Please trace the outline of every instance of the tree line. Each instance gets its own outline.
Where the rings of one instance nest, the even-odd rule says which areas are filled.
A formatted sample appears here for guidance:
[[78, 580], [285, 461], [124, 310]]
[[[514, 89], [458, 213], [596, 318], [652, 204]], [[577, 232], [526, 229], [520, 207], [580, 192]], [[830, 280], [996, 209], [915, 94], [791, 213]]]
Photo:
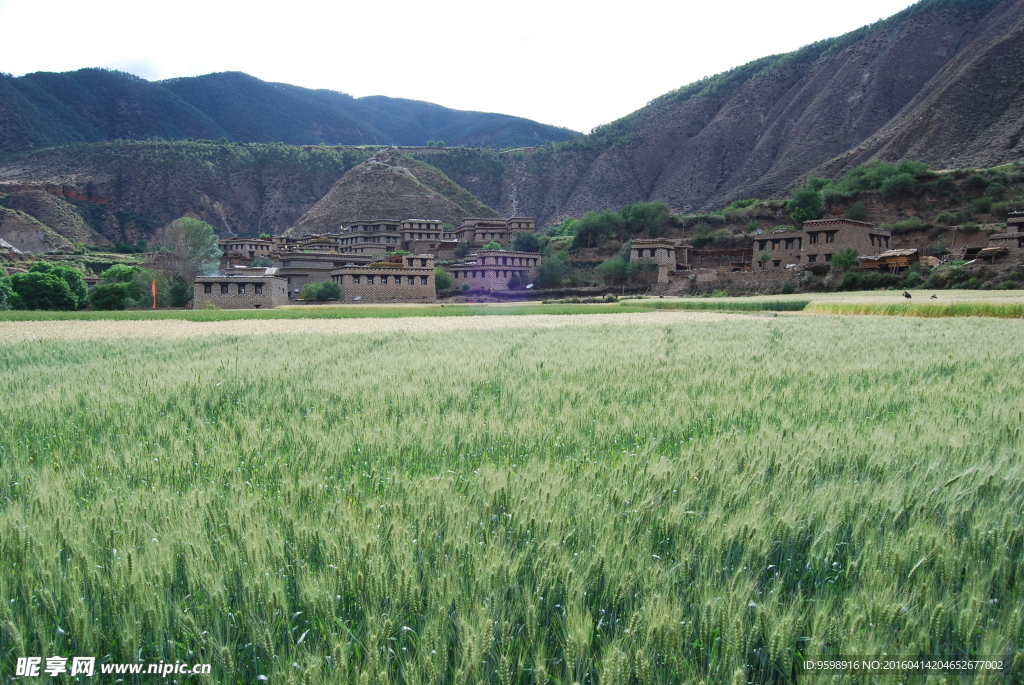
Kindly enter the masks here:
[[154, 306], [152, 283], [156, 282], [156, 307], [188, 307], [193, 295], [192, 284], [196, 276], [217, 269], [221, 255], [216, 232], [208, 223], [189, 217], [182, 217], [162, 228], [155, 239], [161, 252], [160, 267], [152, 269], [116, 263], [101, 274], [99, 283], [90, 289], [86, 283], [82, 271], [73, 266], [39, 261], [26, 272], [0, 277], [0, 309], [76, 311], [90, 306], [97, 310], [118, 310]]

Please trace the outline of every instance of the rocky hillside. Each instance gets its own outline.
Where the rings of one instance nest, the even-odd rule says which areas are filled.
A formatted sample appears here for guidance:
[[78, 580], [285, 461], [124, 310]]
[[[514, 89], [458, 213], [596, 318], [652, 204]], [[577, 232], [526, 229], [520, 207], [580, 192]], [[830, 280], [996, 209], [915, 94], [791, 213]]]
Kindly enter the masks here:
[[[581, 139], [504, 156], [499, 198], [480, 197], [506, 214], [514, 203], [549, 225], [592, 209], [620, 207], [631, 202], [652, 200], [668, 202], [676, 212], [712, 209], [742, 197], [781, 197], [810, 174], [836, 175], [869, 158], [916, 158], [940, 167], [990, 166], [1024, 157], [1024, 0], [925, 0], [891, 18], [842, 37], [811, 45], [794, 53], [760, 60], [658, 98], [646, 107]], [[455, 181], [474, 191], [473, 182], [446, 168]]]
[[270, 83], [236, 72], [150, 82], [130, 74], [100, 69], [85, 69], [66, 73], [39, 72], [16, 78], [0, 74], [0, 154], [75, 142], [92, 142], [116, 139], [208, 139], [241, 142], [324, 144], [425, 145], [429, 140], [444, 141], [449, 145], [522, 146], [570, 139], [576, 132], [508, 115], [455, 110], [424, 102], [378, 96], [356, 98], [335, 91], [306, 89], [286, 84]]
[[[736, 198], [784, 198], [810, 174], [835, 178], [866, 159], [921, 159], [936, 168], [988, 167], [1024, 157], [1024, 0], [924, 0], [893, 17], [838, 38], [810, 45], [794, 53], [765, 58], [657, 98], [645, 107], [584, 137], [508, 151], [450, 145], [441, 149], [402, 150], [439, 171], [444, 184], [453, 183], [475, 196], [474, 202], [424, 181], [430, 170], [419, 165], [405, 188], [394, 168], [414, 169], [411, 160], [369, 166], [344, 180], [342, 176], [378, 151], [357, 146], [328, 148], [200, 142], [156, 143], [112, 142], [28, 151], [0, 161], [0, 205], [33, 217], [73, 242], [130, 242], [147, 237], [154, 227], [185, 214], [203, 217], [228, 234], [336, 229], [338, 222], [380, 214], [407, 217], [434, 193], [446, 199], [434, 211], [449, 220], [483, 205], [505, 215], [533, 215], [541, 226], [558, 225], [564, 218], [643, 201], [665, 201], [676, 214], [720, 209]], [[152, 113], [170, 111], [172, 101], [190, 103], [168, 121], [213, 127], [196, 136], [264, 137], [276, 122], [288, 121], [288, 136], [300, 134], [312, 119], [292, 116], [295, 101], [307, 102], [307, 113], [345, 96], [256, 83], [251, 90], [217, 85], [245, 75], [217, 75], [158, 84], [163, 109], [131, 99], [128, 87], [147, 93], [153, 84], [123, 81], [105, 72], [89, 74], [111, 88], [73, 89], [74, 111], [91, 111], [93, 129], [79, 128], [78, 115], [38, 114], [45, 129], [78, 131], [73, 135], [136, 135], [137, 125], [172, 125]], [[22, 193], [49, 186], [69, 186], [45, 191], [62, 199], [47, 217], [76, 212], [92, 236], [72, 219], [52, 226]], [[30, 83], [44, 99], [43, 77], [0, 78], [0, 110]], [[23, 125], [26, 109], [14, 117], [0, 113], [0, 138], [40, 144]], [[442, 126], [415, 103], [390, 101], [408, 126]], [[101, 117], [116, 102], [132, 103], [126, 119]], [[342, 131], [352, 116], [328, 130]]]
[[[0, 162], [0, 206], [27, 213], [74, 243], [101, 246], [119, 242], [131, 244], [151, 237], [155, 229], [181, 216], [190, 215], [205, 219], [225, 234], [256, 235], [263, 232], [281, 234], [323, 197], [344, 173], [367, 159], [373, 152], [364, 150], [248, 144], [110, 142], [48, 149]], [[19, 245], [5, 236], [0, 226], [0, 237]]]
[[377, 154], [344, 175], [319, 202], [307, 212], [287, 232], [290, 236], [337, 231], [342, 225], [360, 220], [379, 218], [403, 219], [412, 218], [438, 219], [456, 226], [466, 216], [486, 217], [498, 215], [494, 210], [484, 205], [471, 194], [456, 184], [435, 167], [392, 150], [387, 150]]

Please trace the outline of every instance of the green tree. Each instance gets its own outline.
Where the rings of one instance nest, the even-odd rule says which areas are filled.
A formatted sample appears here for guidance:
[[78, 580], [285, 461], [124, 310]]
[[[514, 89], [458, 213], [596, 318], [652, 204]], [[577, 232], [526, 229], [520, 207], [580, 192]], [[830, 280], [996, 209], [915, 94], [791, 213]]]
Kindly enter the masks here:
[[662, 235], [665, 225], [670, 221], [671, 213], [669, 205], [659, 202], [643, 202], [627, 205], [621, 211], [621, 218], [625, 231], [630, 234], [645, 232], [651, 237], [658, 237]]
[[614, 257], [606, 260], [596, 267], [596, 273], [606, 285], [617, 285], [621, 284], [625, 281], [629, 264], [619, 256]]
[[436, 292], [442, 292], [447, 290], [451, 287], [452, 279], [450, 275], [446, 272], [444, 268], [440, 266], [436, 266], [434, 270], [435, 282], [435, 288]]
[[482, 250], [502, 250], [501, 244], [496, 241], [492, 241], [483, 246]]
[[562, 284], [563, 279], [569, 275], [569, 267], [568, 256], [565, 251], [561, 251], [542, 262], [538, 268], [538, 274], [535, 281], [538, 287], [545, 288], [557, 287]]
[[857, 249], [852, 247], [848, 247], [840, 250], [834, 254], [831, 263], [835, 267], [840, 270], [844, 270], [859, 264], [859, 254]]
[[115, 264], [101, 274], [101, 280], [103, 284], [121, 283], [126, 284], [125, 293], [125, 308], [148, 307], [152, 305], [152, 298], [151, 285], [153, 280], [157, 280], [158, 300], [158, 306], [163, 306], [162, 301], [166, 299], [168, 288], [166, 278], [160, 273], [144, 269], [138, 266], [130, 266], [122, 264]]
[[868, 213], [865, 206], [862, 202], [857, 202], [850, 206], [845, 213], [845, 217], [852, 220], [861, 221], [866, 221], [868, 218]]
[[216, 233], [211, 225], [201, 220], [189, 217], [182, 217], [170, 223], [161, 230], [158, 237], [160, 244], [171, 252], [169, 262], [169, 272], [182, 274], [186, 281], [191, 283], [197, 275], [210, 272], [217, 268], [221, 258], [221, 254]]
[[763, 251], [759, 254], [758, 259], [759, 263], [763, 264], [771, 260], [771, 253], [767, 251]]
[[786, 208], [794, 222], [800, 223], [819, 218], [823, 207], [823, 198], [820, 185], [817, 183], [818, 179], [811, 178], [807, 183], [795, 192], [787, 202]]
[[441, 148], [445, 147], [445, 142], [442, 140], [438, 140], [435, 144], [436, 147]]
[[132, 284], [121, 282], [112, 282], [110, 283], [101, 283], [95, 286], [89, 296], [89, 302], [95, 310], [125, 310], [128, 298], [129, 300], [127, 291]]
[[259, 239], [263, 240], [267, 240], [271, 239], [272, 236], [268, 233], [259, 233]]
[[62, 279], [67, 283], [76, 303], [74, 309], [80, 309], [86, 306], [88, 288], [80, 271], [73, 267], [65, 265], [55, 265], [45, 262], [38, 262], [30, 268], [30, 273], [49, 273]]
[[454, 254], [456, 258], [461, 259], [465, 258], [469, 253], [469, 247], [468, 242], [460, 241], [454, 250]]
[[429, 140], [427, 143], [427, 147], [431, 148], [435, 147], [436, 144], [434, 140]]
[[187, 307], [193, 298], [193, 288], [185, 279], [181, 274], [175, 274], [171, 280], [170, 295], [170, 307]]
[[339, 285], [333, 281], [316, 281], [318, 282], [308, 283], [302, 289], [303, 300], [324, 301], [330, 299], [338, 299], [341, 295]]
[[881, 184], [880, 189], [883, 196], [887, 198], [894, 198], [906, 195], [911, 193], [917, 188], [917, 180], [912, 174], [903, 172], [895, 175], [888, 178]]
[[535, 233], [529, 233], [522, 232], [517, 233], [513, 241], [513, 248], [515, 251], [530, 252], [538, 252], [540, 247], [539, 238]]
[[78, 301], [67, 282], [57, 274], [38, 272], [20, 273], [11, 276], [11, 288], [18, 297], [16, 301], [21, 309], [38, 310], [53, 310], [72, 311], [78, 309]]
[[11, 285], [11, 282], [9, 277], [5, 275], [0, 275], [0, 311], [5, 311], [14, 308], [14, 300], [15, 294]]
[[627, 231], [622, 216], [617, 212], [610, 210], [603, 212], [587, 212], [582, 219], [565, 221], [560, 231], [567, 231], [574, 236], [573, 248], [587, 248], [595, 246], [602, 241], [615, 237], [621, 236]]
[[263, 256], [255, 258], [252, 264], [253, 267], [259, 267], [263, 268], [272, 267], [272, 261], [269, 257]]

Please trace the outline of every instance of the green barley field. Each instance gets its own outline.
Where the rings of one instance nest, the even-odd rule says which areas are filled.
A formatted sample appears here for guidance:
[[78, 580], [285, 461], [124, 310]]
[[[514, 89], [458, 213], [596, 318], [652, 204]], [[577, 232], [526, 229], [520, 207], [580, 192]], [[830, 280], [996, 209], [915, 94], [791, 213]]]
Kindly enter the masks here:
[[[566, 315], [558, 325], [349, 334], [240, 332], [169, 339], [124, 336], [3, 342], [16, 323], [0, 323], [0, 679], [12, 680], [18, 656], [92, 655], [100, 661], [212, 663], [213, 674], [187, 682], [635, 685], [690, 683], [1021, 683], [1024, 669], [1024, 322], [1009, 319], [650, 314], [634, 325], [613, 325]], [[956, 674], [809, 674], [803, 661], [842, 656], [999, 659], [1003, 672]]]

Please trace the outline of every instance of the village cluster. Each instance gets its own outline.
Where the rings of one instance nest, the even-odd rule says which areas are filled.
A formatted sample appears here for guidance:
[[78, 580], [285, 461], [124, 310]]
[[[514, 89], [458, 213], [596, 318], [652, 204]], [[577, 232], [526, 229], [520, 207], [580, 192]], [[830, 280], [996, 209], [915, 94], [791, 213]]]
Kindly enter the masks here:
[[[435, 264], [440, 261], [452, 280], [452, 288], [476, 291], [506, 291], [517, 284], [531, 283], [542, 260], [538, 253], [486, 248], [495, 243], [509, 246], [520, 233], [535, 233], [535, 220], [529, 216], [508, 218], [465, 218], [459, 226], [448, 231], [440, 220], [378, 220], [354, 222], [333, 233], [297, 237], [275, 236], [268, 239], [228, 239], [220, 241], [224, 267], [221, 275], [195, 278], [193, 306], [200, 309], [211, 303], [222, 308], [251, 308], [272, 307], [300, 299], [304, 285], [320, 281], [334, 281], [339, 287], [342, 303], [435, 302]], [[461, 242], [471, 252], [461, 259], [456, 255]], [[251, 266], [258, 260], [271, 266]]]
[[[357, 221], [331, 233], [297, 237], [275, 236], [268, 239], [221, 239], [223, 258], [222, 274], [195, 278], [193, 307], [202, 308], [212, 304], [222, 308], [269, 308], [300, 299], [305, 284], [331, 280], [339, 286], [341, 301], [352, 303], [435, 302], [435, 264], [442, 267], [458, 290], [491, 293], [524, 287], [534, 280], [542, 259], [539, 253], [487, 248], [493, 244], [512, 245], [518, 233], [535, 233], [535, 220], [529, 216], [508, 218], [466, 218], [458, 228], [446, 229], [441, 221], [420, 219]], [[805, 221], [799, 231], [783, 230], [755, 235], [749, 247], [734, 249], [696, 249], [688, 242], [665, 238], [633, 239], [630, 260], [650, 262], [657, 270], [657, 290], [682, 281], [699, 286], [723, 282], [779, 285], [796, 281], [803, 271], [825, 271], [838, 251], [853, 247], [862, 269], [898, 273], [921, 261], [935, 266], [939, 259], [920, 255], [918, 250], [890, 248], [892, 233], [873, 224], [847, 219]], [[956, 258], [993, 260], [1007, 256], [1024, 257], [1024, 211], [1009, 215], [1006, 232], [990, 234], [988, 247], [960, 248]], [[471, 251], [461, 259], [456, 256], [461, 242]], [[252, 266], [258, 260], [271, 266]]]

